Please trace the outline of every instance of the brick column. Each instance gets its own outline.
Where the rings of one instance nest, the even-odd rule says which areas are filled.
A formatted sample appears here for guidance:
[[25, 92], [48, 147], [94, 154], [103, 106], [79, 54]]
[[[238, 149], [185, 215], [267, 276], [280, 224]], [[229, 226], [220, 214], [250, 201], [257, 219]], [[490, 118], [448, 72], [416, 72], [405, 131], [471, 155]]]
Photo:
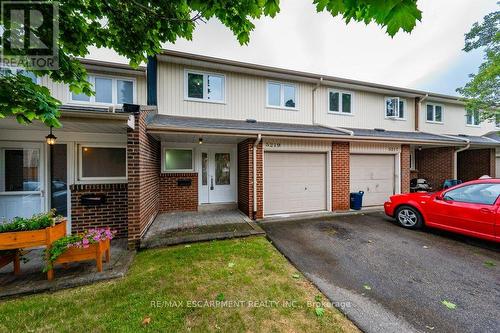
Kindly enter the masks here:
[[253, 146], [256, 139], [248, 139], [238, 143], [238, 209], [251, 218], [259, 219], [263, 218], [263, 150], [262, 141], [257, 147], [257, 210], [255, 218], [253, 214]]
[[147, 120], [156, 113], [156, 108], [149, 106], [141, 106], [140, 112], [134, 114], [135, 124], [133, 131], [130, 127], [127, 131], [127, 157], [128, 179], [128, 242], [130, 248], [137, 248], [139, 244], [140, 239], [156, 216], [159, 210], [159, 186], [160, 164], [160, 143], [146, 132]]
[[416, 151], [416, 168], [418, 171], [418, 177], [426, 179], [434, 190], [440, 190], [445, 180], [454, 178], [454, 157], [455, 151], [454, 147], [444, 147], [440, 148], [429, 148]]
[[332, 211], [344, 211], [349, 210], [350, 206], [350, 147], [349, 142], [333, 142], [332, 145], [331, 164], [332, 171]]
[[400, 160], [401, 170], [401, 193], [409, 193], [410, 191], [410, 146], [408, 145], [402, 145], [401, 148], [401, 156]]

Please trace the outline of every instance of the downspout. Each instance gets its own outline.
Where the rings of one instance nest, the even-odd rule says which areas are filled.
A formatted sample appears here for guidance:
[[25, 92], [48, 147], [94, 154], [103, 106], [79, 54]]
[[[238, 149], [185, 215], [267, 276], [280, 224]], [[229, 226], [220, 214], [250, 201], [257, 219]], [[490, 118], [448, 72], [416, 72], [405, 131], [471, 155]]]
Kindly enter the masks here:
[[257, 209], [257, 156], [257, 147], [260, 143], [262, 139], [262, 138], [261, 134], [258, 134], [257, 138], [253, 145], [253, 211], [252, 215], [254, 220], [256, 219]]
[[157, 60], [156, 56], [148, 56], [147, 61], [147, 75], [146, 79], [147, 83], [147, 105], [157, 105]]
[[316, 124], [315, 119], [315, 94], [316, 90], [320, 87], [323, 80], [323, 77], [320, 77], [319, 81], [316, 84], [312, 90], [312, 124], [314, 125]]
[[429, 94], [424, 95], [426, 96], [421, 97], [417, 97], [415, 100], [415, 131], [420, 131], [420, 112], [422, 104], [429, 96]]

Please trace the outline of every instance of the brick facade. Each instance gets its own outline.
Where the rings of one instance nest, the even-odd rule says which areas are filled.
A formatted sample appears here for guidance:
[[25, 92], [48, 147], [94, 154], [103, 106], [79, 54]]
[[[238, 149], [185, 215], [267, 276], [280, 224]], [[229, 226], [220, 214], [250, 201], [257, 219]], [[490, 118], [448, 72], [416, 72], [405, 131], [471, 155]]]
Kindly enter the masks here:
[[[159, 195], [160, 199], [159, 211], [162, 212], [185, 211], [198, 211], [198, 173], [162, 173], [160, 177]], [[178, 183], [179, 180], [190, 180], [191, 184], [188, 186], [180, 186]]]
[[445, 180], [454, 178], [454, 156], [455, 152], [453, 147], [444, 147], [440, 148], [429, 148], [415, 151], [416, 159], [416, 168], [418, 171], [418, 178], [423, 178], [427, 180], [434, 190], [440, 190]]
[[133, 248], [138, 246], [140, 239], [156, 216], [159, 210], [159, 186], [160, 164], [160, 143], [146, 132], [147, 119], [156, 113], [155, 107], [141, 107], [141, 111], [135, 114], [135, 125], [133, 130], [129, 128], [127, 134], [127, 157], [129, 201], [128, 218], [128, 233], [129, 247]]
[[401, 166], [401, 193], [409, 193], [410, 191], [410, 181], [411, 177], [410, 172], [410, 146], [408, 145], [402, 145], [401, 148], [401, 158], [400, 162]]
[[[83, 185], [70, 185], [71, 199], [71, 228], [73, 233], [80, 233], [89, 228], [102, 227], [109, 227], [113, 230], [117, 231], [116, 238], [126, 238], [128, 235], [128, 197], [127, 184], [87, 184]], [[106, 200], [104, 204], [100, 205], [83, 205], [81, 202], [81, 197], [86, 194], [93, 195], [104, 195]]]
[[496, 166], [495, 159], [495, 149], [469, 149], [458, 153], [457, 160], [457, 170], [458, 178], [464, 182], [476, 179], [484, 175], [495, 176], [495, 170]]
[[254, 217], [253, 214], [253, 146], [256, 139], [248, 139], [238, 143], [238, 208], [246, 215], [253, 219], [263, 219], [263, 207], [263, 148], [261, 141], [257, 147], [257, 211]]
[[332, 173], [332, 211], [344, 211], [349, 210], [350, 206], [350, 146], [349, 142], [333, 142], [332, 145], [331, 163]]

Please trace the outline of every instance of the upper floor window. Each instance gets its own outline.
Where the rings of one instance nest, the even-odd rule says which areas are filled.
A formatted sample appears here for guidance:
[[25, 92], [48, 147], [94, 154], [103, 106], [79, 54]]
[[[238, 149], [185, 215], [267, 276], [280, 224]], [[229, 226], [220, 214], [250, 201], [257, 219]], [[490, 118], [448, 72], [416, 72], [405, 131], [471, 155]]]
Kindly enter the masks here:
[[329, 112], [333, 113], [348, 114], [352, 114], [352, 92], [345, 92], [330, 90], [329, 93]]
[[284, 108], [288, 108], [295, 109], [297, 101], [296, 92], [296, 86], [292, 84], [288, 83], [273, 82], [269, 81], [267, 84], [267, 106], [272, 107]]
[[212, 74], [190, 71], [185, 71], [185, 99], [215, 102], [224, 102], [225, 94], [224, 92], [225, 88], [225, 76], [218, 74]]
[[441, 105], [431, 104], [427, 104], [426, 107], [426, 119], [428, 122], [441, 123], [443, 122], [443, 108]]
[[38, 77], [32, 72], [19, 68], [4, 67], [0, 67], [0, 76], [15, 75], [20, 74], [25, 76], [31, 79], [33, 83], [38, 83]]
[[406, 100], [402, 99], [398, 97], [386, 97], [385, 100], [385, 116], [386, 118], [397, 119], [405, 119], [406, 115]]
[[467, 111], [466, 117], [466, 121], [467, 125], [478, 126], [479, 126], [480, 122], [480, 116], [479, 111]]
[[103, 104], [122, 104], [126, 103], [131, 104], [135, 103], [136, 98], [135, 97], [135, 80], [130, 78], [116, 78], [107, 76], [89, 75], [88, 78], [88, 82], [92, 84], [96, 95], [91, 96], [81, 93], [80, 94], [70, 93], [70, 98], [72, 102], [82, 103]]

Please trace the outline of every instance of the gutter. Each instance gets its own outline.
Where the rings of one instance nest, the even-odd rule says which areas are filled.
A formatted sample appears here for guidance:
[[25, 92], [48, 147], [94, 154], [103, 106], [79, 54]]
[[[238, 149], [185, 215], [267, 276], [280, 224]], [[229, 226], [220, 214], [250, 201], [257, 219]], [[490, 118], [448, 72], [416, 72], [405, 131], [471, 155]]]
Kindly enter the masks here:
[[256, 219], [257, 209], [257, 147], [260, 143], [262, 139], [262, 135], [259, 133], [256, 140], [253, 145], [253, 211], [252, 215], [254, 220]]

